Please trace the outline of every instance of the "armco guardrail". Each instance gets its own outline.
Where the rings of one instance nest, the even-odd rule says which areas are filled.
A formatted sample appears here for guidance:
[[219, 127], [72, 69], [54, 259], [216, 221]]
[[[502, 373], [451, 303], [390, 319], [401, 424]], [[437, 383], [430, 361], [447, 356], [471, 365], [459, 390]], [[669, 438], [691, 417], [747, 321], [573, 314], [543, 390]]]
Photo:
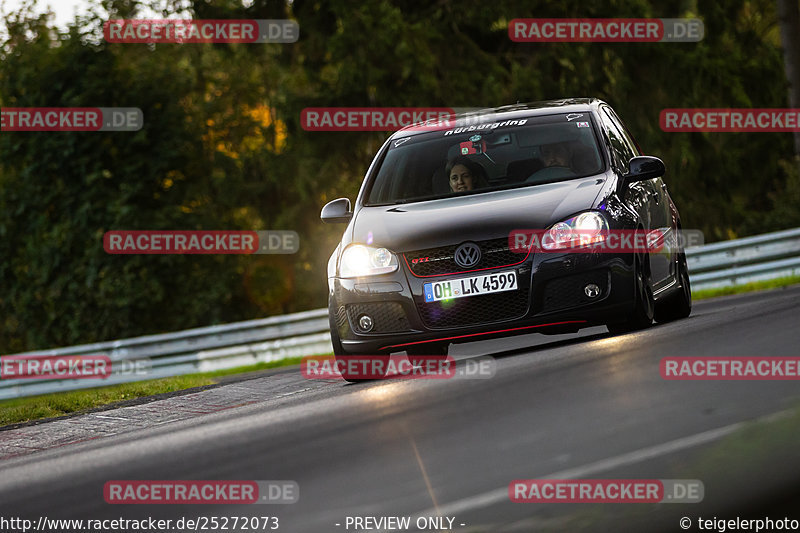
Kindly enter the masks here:
[[[33, 379], [0, 379], [0, 399], [19, 397], [236, 367], [300, 356], [332, 352], [328, 327], [327, 308], [310, 311], [262, 319], [156, 335], [19, 354], [42, 357], [60, 355], [107, 355], [112, 363], [112, 374], [104, 379], [37, 380]], [[712, 244], [686, 250], [693, 290], [726, 286], [779, 277], [800, 274], [800, 228]], [[136, 361], [147, 363], [144, 370], [136, 371]]]
[[329, 334], [327, 308], [310, 311], [249, 321], [99, 343], [16, 354], [40, 357], [63, 355], [105, 355], [110, 357], [112, 372], [109, 377], [101, 379], [40, 380], [36, 379], [0, 379], [0, 400], [4, 399], [107, 385], [230, 368], [313, 354], [330, 353], [332, 349]]
[[688, 267], [693, 290], [716, 288], [800, 274], [800, 228], [788, 230], [739, 239], [714, 243], [686, 250]]

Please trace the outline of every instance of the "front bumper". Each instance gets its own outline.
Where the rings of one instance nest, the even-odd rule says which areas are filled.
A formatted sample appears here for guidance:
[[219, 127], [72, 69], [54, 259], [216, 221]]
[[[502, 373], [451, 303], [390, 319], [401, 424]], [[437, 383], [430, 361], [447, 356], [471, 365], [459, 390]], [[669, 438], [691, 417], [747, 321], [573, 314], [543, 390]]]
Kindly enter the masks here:
[[[421, 277], [415, 276], [402, 260], [400, 270], [391, 274], [355, 279], [330, 278], [330, 321], [336, 327], [344, 349], [349, 353], [370, 354], [384, 353], [441, 343], [457, 343], [526, 333], [570, 331], [623, 319], [632, 309], [634, 300], [634, 258], [633, 254], [583, 253], [532, 253], [520, 263], [470, 273]], [[423, 283], [513, 270], [517, 273], [518, 290], [460, 298], [446, 302], [424, 302]], [[358, 319], [364, 313], [373, 318], [373, 327], [368, 333], [360, 329]], [[588, 298], [583, 289], [587, 283], [594, 283], [602, 289], [596, 298]]]

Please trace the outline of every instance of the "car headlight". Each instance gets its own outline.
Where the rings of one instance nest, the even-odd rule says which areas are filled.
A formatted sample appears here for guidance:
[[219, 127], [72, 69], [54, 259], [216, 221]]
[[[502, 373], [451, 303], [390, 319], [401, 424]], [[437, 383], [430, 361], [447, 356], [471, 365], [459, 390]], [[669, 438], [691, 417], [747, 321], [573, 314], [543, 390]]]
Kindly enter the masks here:
[[552, 226], [545, 234], [542, 240], [542, 247], [547, 250], [557, 250], [585, 246], [605, 241], [608, 225], [606, 219], [596, 211], [586, 211]]
[[340, 275], [344, 278], [351, 278], [389, 273], [398, 270], [398, 262], [396, 256], [392, 252], [385, 248], [379, 248], [358, 244], [354, 244], [347, 247], [343, 253], [341, 263]]

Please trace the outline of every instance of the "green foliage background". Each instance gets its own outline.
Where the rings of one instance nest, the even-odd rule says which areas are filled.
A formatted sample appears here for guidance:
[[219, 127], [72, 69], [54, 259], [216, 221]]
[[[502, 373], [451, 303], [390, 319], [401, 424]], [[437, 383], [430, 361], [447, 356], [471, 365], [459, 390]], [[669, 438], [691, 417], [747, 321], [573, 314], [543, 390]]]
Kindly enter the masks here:
[[[144, 111], [145, 127], [137, 133], [0, 133], [0, 354], [96, 341], [227, 322], [320, 307], [326, 304], [325, 264], [343, 227], [321, 225], [318, 209], [331, 198], [356, 195], [366, 168], [387, 134], [305, 132], [298, 121], [303, 108], [321, 106], [421, 106], [476, 107], [573, 96], [597, 96], [616, 108], [647, 153], [662, 157], [668, 168], [667, 180], [686, 227], [704, 230], [707, 242], [800, 226], [800, 186], [790, 134], [663, 133], [657, 125], [660, 109], [672, 107], [787, 107], [787, 94], [774, 1], [570, 0], [563, 2], [510, 1], [476, 2], [445, 0], [433, 3], [405, 1], [255, 1], [248, 7], [231, 0], [95, 0], [94, 14], [75, 21], [67, 31], [53, 29], [47, 18], [23, 12], [6, 19], [8, 39], [0, 48], [0, 107], [139, 107]], [[137, 18], [148, 7], [164, 17], [181, 11], [196, 18], [296, 19], [301, 39], [292, 45], [183, 44], [107, 44], [102, 39], [102, 23], [108, 18]], [[107, 255], [102, 248], [103, 233], [114, 229], [293, 229], [301, 235], [301, 249], [295, 256]], [[506, 31], [509, 20], [528, 17], [697, 17], [705, 21], [705, 39], [699, 43], [607, 44], [590, 43], [528, 44], [510, 42]]]

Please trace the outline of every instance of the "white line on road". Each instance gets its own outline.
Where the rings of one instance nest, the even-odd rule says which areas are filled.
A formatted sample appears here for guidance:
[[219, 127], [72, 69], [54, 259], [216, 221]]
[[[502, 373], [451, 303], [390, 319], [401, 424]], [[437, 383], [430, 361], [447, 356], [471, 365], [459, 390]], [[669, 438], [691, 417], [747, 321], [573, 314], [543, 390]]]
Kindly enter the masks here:
[[[747, 422], [739, 422], [726, 426], [706, 431], [653, 446], [639, 449], [634, 451], [573, 468], [538, 477], [538, 479], [571, 479], [582, 478], [615, 468], [629, 465], [714, 441], [730, 434], [742, 428]], [[417, 513], [415, 517], [426, 516], [450, 516], [510, 501], [508, 495], [508, 485], [487, 492], [442, 505], [435, 509], [430, 509]], [[753, 422], [765, 422], [780, 419], [795, 412], [787, 410], [757, 418]]]

